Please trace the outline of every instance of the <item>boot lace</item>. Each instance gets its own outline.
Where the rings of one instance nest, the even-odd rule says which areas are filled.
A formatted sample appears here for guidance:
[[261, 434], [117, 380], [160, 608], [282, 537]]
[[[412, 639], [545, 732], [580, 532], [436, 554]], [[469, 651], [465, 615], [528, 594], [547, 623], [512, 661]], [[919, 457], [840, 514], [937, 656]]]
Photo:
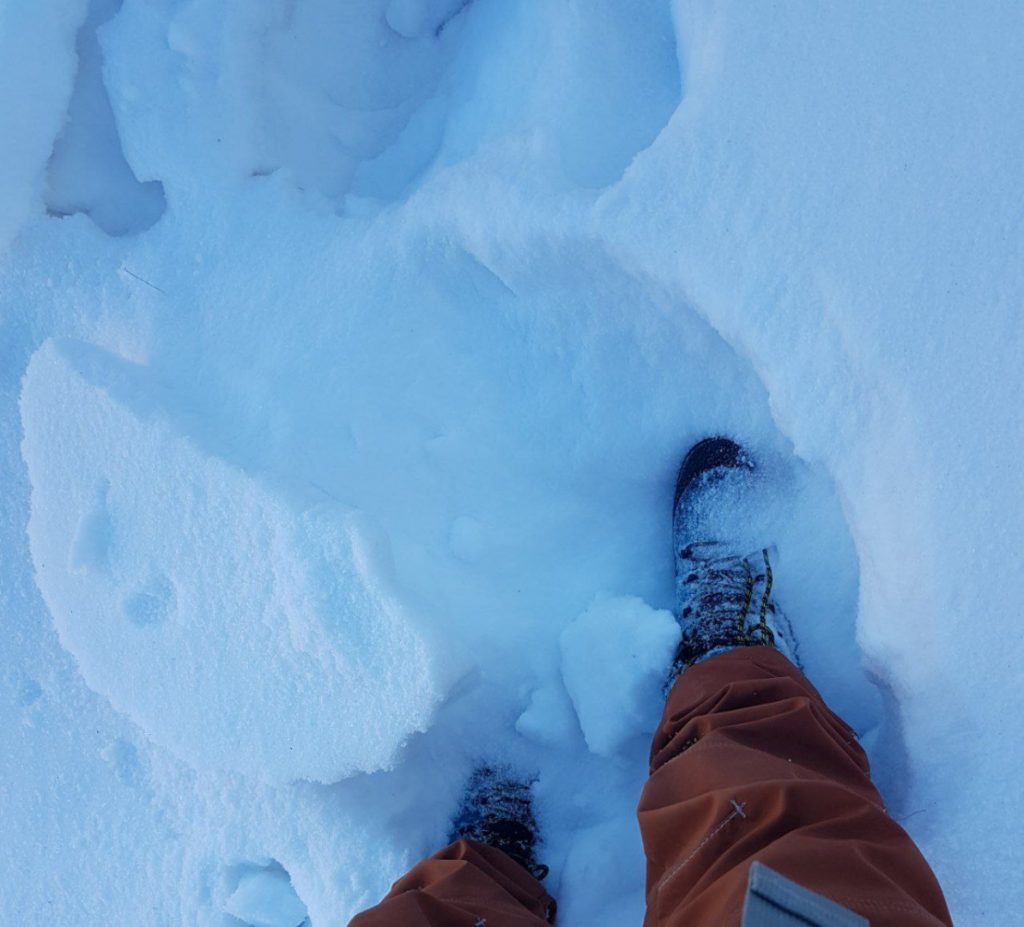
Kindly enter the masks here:
[[450, 840], [467, 839], [499, 848], [540, 881], [547, 876], [549, 868], [535, 859], [538, 828], [533, 811], [529, 784], [519, 780], [505, 770], [485, 765], [475, 771], [468, 782], [463, 804], [452, 825]]
[[[771, 600], [773, 577], [768, 549], [764, 548], [756, 555], [749, 557], [721, 553], [721, 541], [694, 542], [679, 550], [681, 561], [680, 578], [681, 621], [684, 630], [676, 662], [682, 669], [716, 647], [755, 646], [777, 646], [776, 634], [769, 622], [769, 616], [776, 617], [776, 606]], [[750, 561], [755, 558], [762, 562], [755, 564]]]

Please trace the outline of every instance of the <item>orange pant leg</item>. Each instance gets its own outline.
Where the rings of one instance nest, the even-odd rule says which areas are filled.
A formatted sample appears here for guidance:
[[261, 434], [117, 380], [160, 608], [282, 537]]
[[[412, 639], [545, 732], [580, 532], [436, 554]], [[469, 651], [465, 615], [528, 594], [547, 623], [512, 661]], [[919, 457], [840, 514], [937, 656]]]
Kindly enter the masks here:
[[380, 904], [354, 918], [348, 927], [520, 927], [545, 927], [554, 922], [555, 903], [536, 879], [500, 850], [472, 841], [460, 840], [418, 864], [396, 883]]
[[940, 887], [925, 860], [905, 831], [889, 817], [870, 778], [868, 762], [851, 729], [833, 713], [798, 669], [773, 647], [747, 647], [719, 654], [686, 670], [674, 684], [652, 747], [651, 774], [637, 809], [648, 862], [646, 927], [739, 925], [751, 861], [758, 860], [785, 876], [867, 918], [874, 927], [950, 927], [951, 921]]

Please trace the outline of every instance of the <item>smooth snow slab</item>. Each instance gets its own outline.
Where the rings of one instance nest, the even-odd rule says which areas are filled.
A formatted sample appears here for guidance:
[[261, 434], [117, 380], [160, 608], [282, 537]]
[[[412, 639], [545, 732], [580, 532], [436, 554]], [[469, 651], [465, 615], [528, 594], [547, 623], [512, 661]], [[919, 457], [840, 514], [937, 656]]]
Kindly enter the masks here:
[[272, 782], [303, 778], [331, 782], [352, 773], [386, 768], [409, 733], [426, 729], [439, 693], [425, 647], [389, 581], [387, 557], [357, 515], [332, 505], [300, 511], [255, 478], [197, 446], [182, 430], [187, 418], [141, 367], [81, 343], [51, 341], [41, 346], [29, 365], [22, 390], [23, 452], [32, 485], [29, 536], [38, 582], [64, 646], [74, 655], [88, 684], [143, 728], [149, 736], [195, 766], [234, 769]]

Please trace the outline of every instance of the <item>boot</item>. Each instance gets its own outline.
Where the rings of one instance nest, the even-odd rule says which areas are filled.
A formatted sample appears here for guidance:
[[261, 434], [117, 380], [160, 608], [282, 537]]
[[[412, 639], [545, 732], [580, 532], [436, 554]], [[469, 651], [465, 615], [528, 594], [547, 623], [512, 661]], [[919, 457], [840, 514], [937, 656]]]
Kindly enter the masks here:
[[673, 522], [677, 616], [682, 629], [681, 642], [675, 660], [673, 677], [690, 665], [722, 651], [743, 646], [775, 646], [799, 666], [796, 643], [789, 622], [772, 599], [773, 577], [769, 545], [747, 554], [740, 546], [745, 542], [741, 537], [712, 536], [727, 519], [716, 518], [716, 506], [728, 505], [745, 493], [755, 492], [755, 462], [745, 450], [726, 437], [710, 437], [699, 442], [687, 453], [678, 473], [674, 499]]
[[475, 770], [468, 781], [462, 805], [454, 820], [449, 838], [450, 843], [463, 838], [499, 848], [540, 881], [548, 875], [548, 867], [537, 862], [535, 856], [538, 828], [533, 812], [530, 785], [519, 780], [509, 771], [484, 765]]

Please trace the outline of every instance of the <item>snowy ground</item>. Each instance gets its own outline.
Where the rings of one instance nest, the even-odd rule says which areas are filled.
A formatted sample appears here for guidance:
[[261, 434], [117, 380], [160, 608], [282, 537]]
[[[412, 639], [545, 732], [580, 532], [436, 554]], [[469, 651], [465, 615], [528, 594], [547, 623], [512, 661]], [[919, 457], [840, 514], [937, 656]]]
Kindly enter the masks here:
[[641, 923], [643, 864], [633, 814], [658, 707], [658, 667], [671, 649], [669, 499], [679, 454], [707, 432], [734, 434], [759, 457], [779, 559], [779, 597], [797, 628], [808, 674], [862, 735], [887, 800], [936, 868], [958, 925], [1015, 925], [1024, 900], [1019, 823], [1021, 748], [1024, 393], [1024, 11], [1017, 2], [972, 4], [525, 0], [159, 0], [0, 0], [0, 731], [0, 811], [4, 832], [1, 908], [23, 925], [334, 926], [377, 899], [414, 859], [438, 847], [473, 762], [503, 759], [536, 776], [538, 808], [564, 927]]

